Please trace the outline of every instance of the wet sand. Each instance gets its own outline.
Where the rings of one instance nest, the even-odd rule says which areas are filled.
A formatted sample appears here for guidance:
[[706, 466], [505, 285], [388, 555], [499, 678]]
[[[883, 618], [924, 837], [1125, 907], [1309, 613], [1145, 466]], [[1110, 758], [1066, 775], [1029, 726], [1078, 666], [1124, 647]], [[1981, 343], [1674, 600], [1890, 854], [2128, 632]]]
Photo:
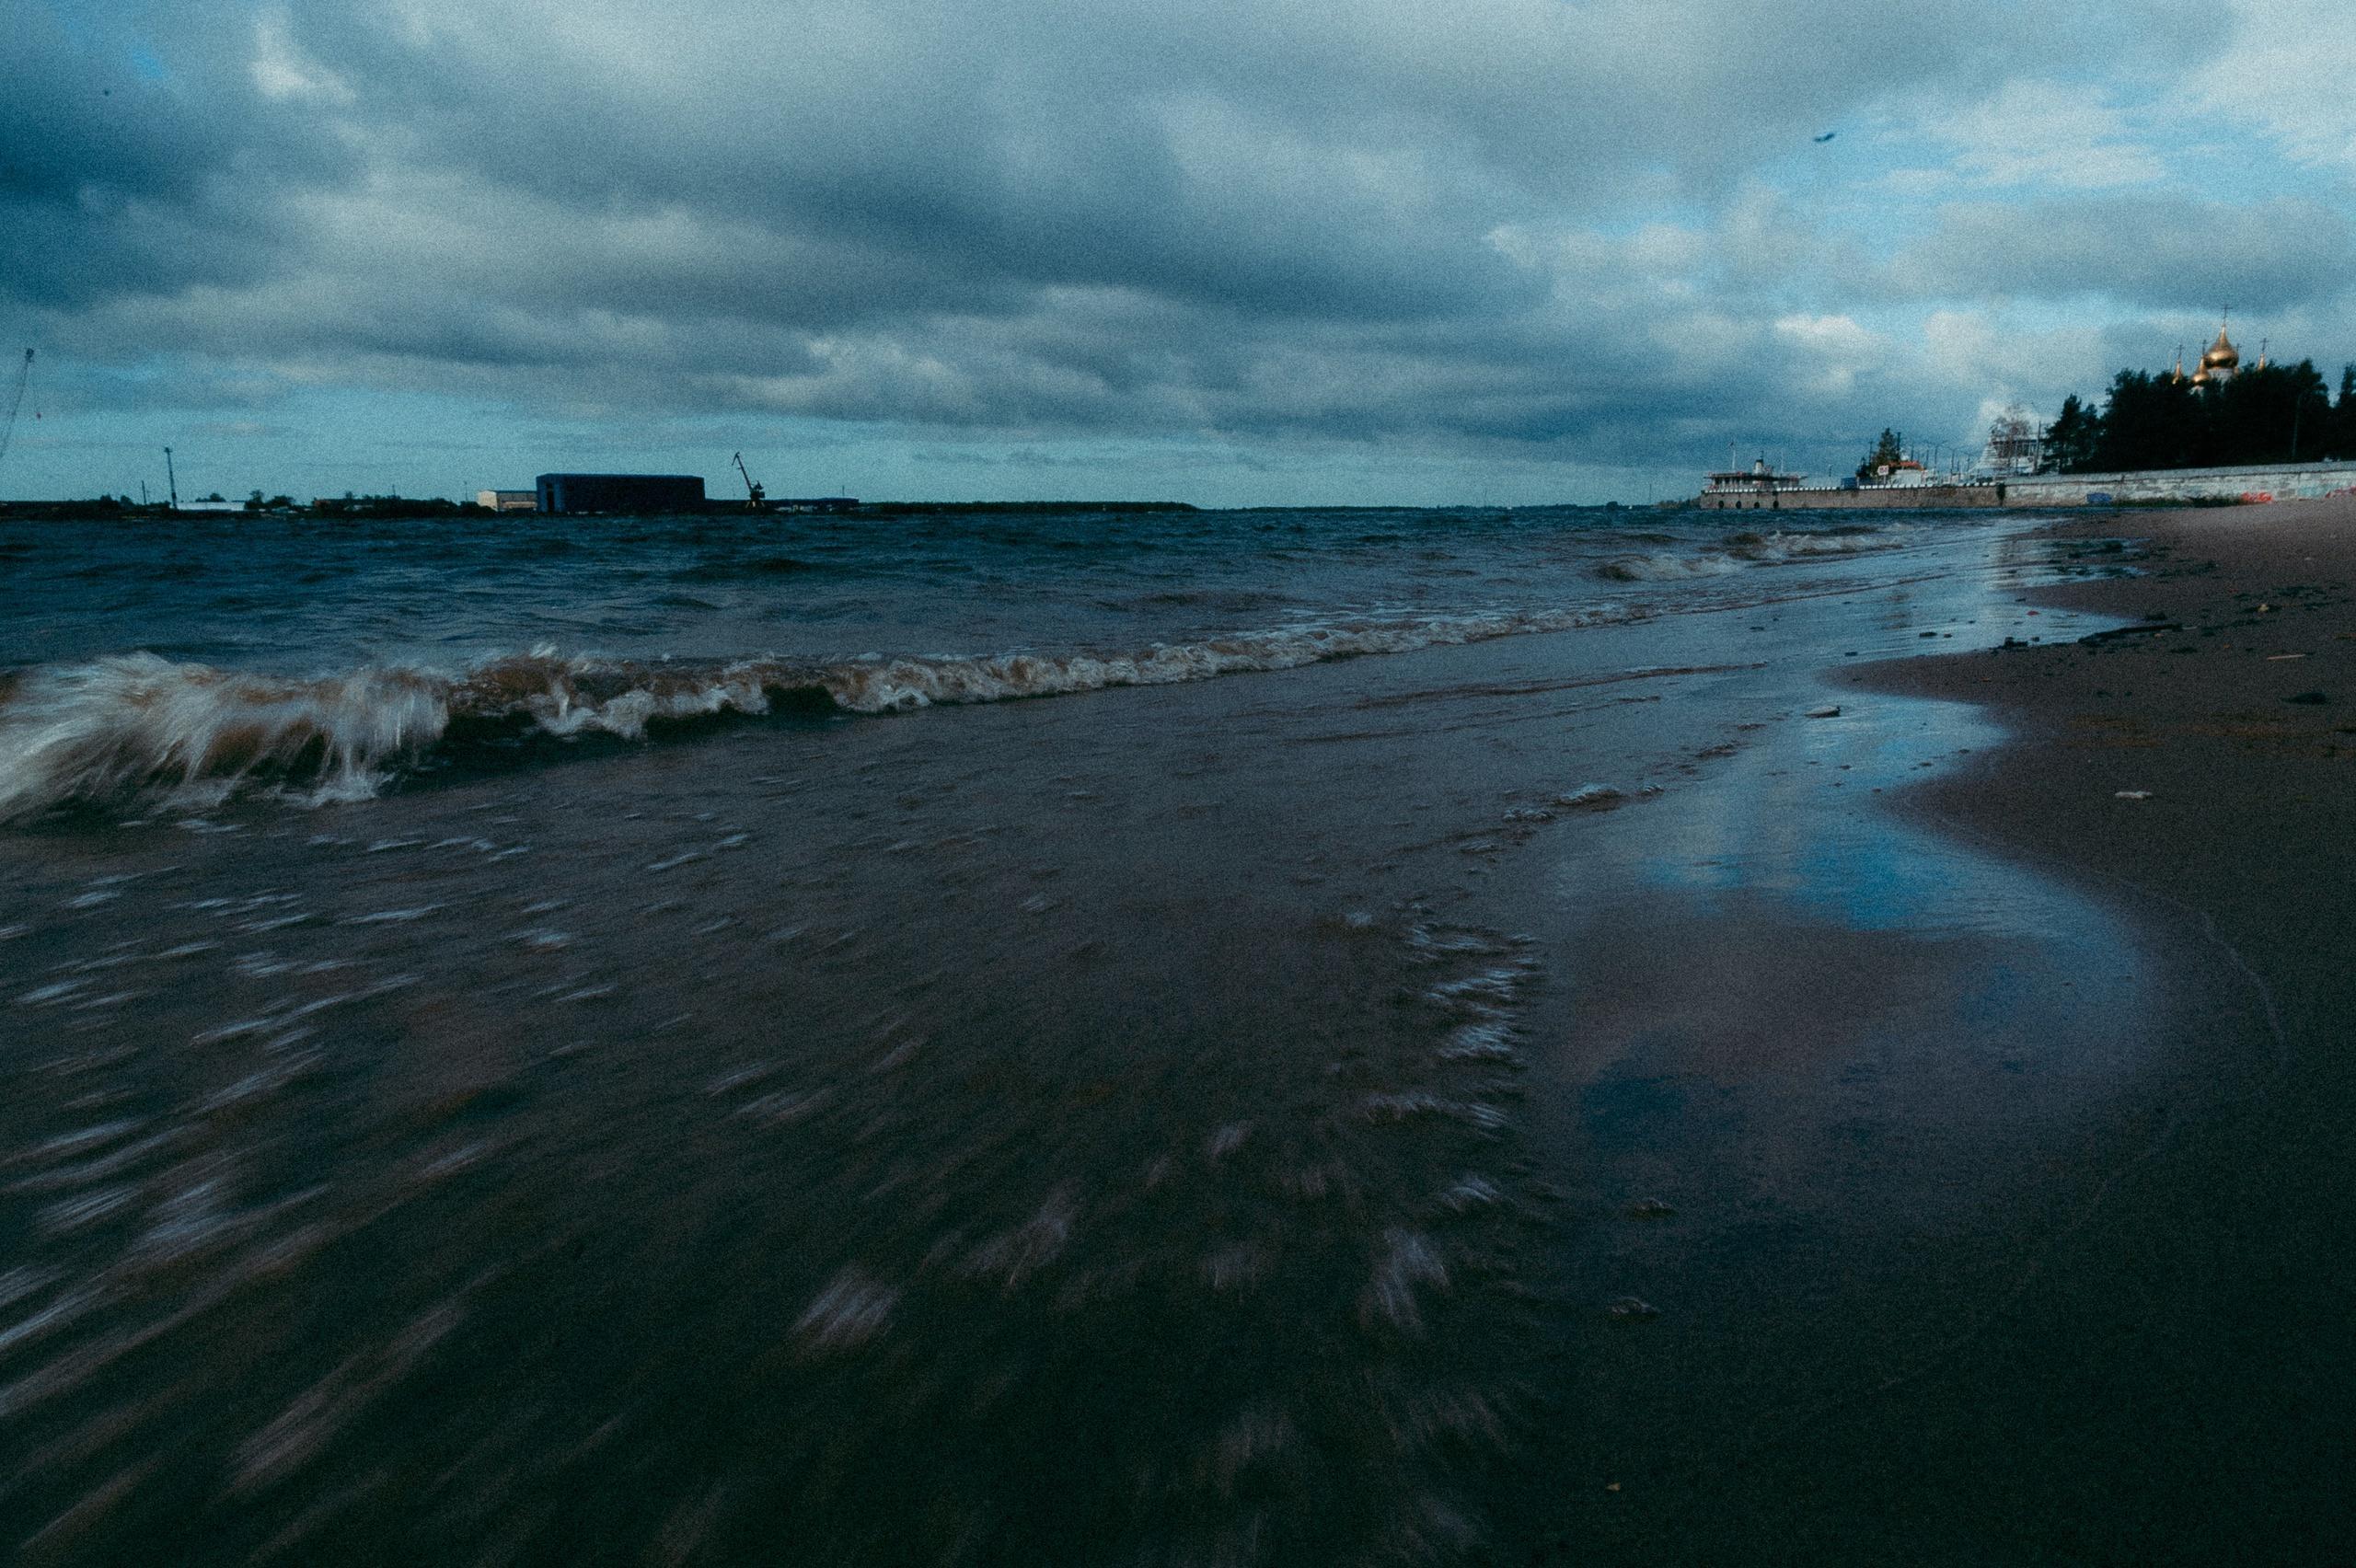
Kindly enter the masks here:
[[[2142, 572], [2023, 594], [2011, 644], [1834, 672], [1836, 688], [1978, 703], [2012, 738], [1884, 799], [1899, 813], [1956, 841], [2050, 876], [2156, 935], [2183, 1004], [2165, 1014], [2155, 1099], [2104, 1125], [2053, 1130], [2016, 1199], [1973, 1243], [2003, 1262], [1933, 1310], [1938, 1328], [1894, 1358], [1877, 1354], [1954, 1258], [1926, 1256], [1855, 1293], [1837, 1318], [1796, 1312], [1748, 1332], [1744, 1354], [1761, 1363], [1817, 1361], [1793, 1404], [1736, 1435], [1663, 1406], [1687, 1458], [1603, 1493], [1588, 1475], [1565, 1475], [1566, 1528], [1530, 1550], [1532, 1560], [1725, 1562], [2313, 1563], [2347, 1561], [2356, 1511], [2356, 1262], [2348, 1245], [2356, 1180], [2349, 1127], [2356, 1104], [2356, 502], [2342, 501], [2098, 518], [2040, 529], [2080, 540], [2088, 567], [2115, 559]], [[2102, 613], [2134, 629], [2097, 640], [2042, 636], [2059, 610]], [[1906, 1185], [1888, 1179], [1857, 1201], [1902, 1214]], [[1859, 1348], [1845, 1372], [1826, 1342]]]

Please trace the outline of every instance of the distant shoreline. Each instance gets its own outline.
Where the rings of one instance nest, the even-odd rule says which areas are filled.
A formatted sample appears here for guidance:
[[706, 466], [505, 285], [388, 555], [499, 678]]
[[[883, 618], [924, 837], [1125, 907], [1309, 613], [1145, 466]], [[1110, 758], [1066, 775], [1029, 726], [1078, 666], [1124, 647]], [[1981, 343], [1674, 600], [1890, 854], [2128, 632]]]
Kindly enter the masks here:
[[[0, 521], [146, 521], [195, 517], [250, 518], [267, 516], [300, 516], [346, 520], [453, 518], [479, 519], [544, 515], [536, 512], [498, 512], [473, 502], [456, 502], [438, 498], [367, 497], [329, 505], [174, 508], [167, 504], [128, 504], [110, 499], [0, 502]], [[859, 513], [907, 515], [1090, 513], [1120, 515], [1189, 513], [1206, 510], [1192, 503], [1168, 501], [1101, 502], [1097, 501], [950, 502], [946, 501], [861, 502], [857, 507]], [[756, 512], [739, 501], [715, 500], [702, 509], [666, 514], [719, 517], [791, 515], [797, 509], [790, 503], [775, 502]]]

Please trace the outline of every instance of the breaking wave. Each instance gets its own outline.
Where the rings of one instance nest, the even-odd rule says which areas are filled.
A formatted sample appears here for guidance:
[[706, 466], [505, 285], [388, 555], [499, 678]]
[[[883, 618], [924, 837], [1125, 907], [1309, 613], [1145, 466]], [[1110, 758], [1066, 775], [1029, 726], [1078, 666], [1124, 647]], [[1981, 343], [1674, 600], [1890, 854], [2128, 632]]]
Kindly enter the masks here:
[[1769, 563], [1810, 557], [1848, 555], [1900, 548], [1910, 542], [1914, 530], [1904, 525], [1877, 526], [1858, 525], [1817, 531], [1740, 532], [1727, 536], [1724, 542], [1727, 550], [1746, 562]]
[[1689, 554], [1663, 551], [1614, 558], [1595, 567], [1594, 575], [1606, 581], [1628, 582], [1674, 582], [1727, 575], [1752, 566], [1772, 565], [1820, 557], [1854, 555], [1900, 548], [1909, 543], [1910, 529], [1902, 526], [1850, 526], [1817, 531], [1737, 532]]
[[1624, 582], [1662, 582], [1723, 575], [1743, 570], [1744, 563], [1726, 555], [1708, 552], [1692, 555], [1659, 554], [1617, 559], [1596, 568], [1596, 575], [1607, 581]]
[[51, 810], [160, 797], [179, 804], [211, 804], [245, 790], [271, 790], [310, 804], [367, 797], [393, 779], [535, 741], [566, 742], [597, 734], [635, 742], [714, 720], [796, 712], [872, 714], [1192, 681], [1630, 619], [1614, 605], [1575, 609], [1378, 619], [1270, 629], [1120, 652], [1008, 653], [979, 657], [872, 655], [832, 661], [761, 658], [707, 663], [567, 657], [547, 649], [486, 660], [456, 675], [419, 668], [374, 667], [305, 680], [232, 671], [138, 652], [0, 674], [0, 823], [19, 822]]

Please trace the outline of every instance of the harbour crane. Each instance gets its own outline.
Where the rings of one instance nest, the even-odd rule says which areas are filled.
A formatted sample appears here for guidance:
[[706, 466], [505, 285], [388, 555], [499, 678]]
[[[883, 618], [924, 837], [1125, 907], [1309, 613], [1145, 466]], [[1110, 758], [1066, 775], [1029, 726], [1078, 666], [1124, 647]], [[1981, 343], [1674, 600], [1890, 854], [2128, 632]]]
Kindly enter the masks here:
[[751, 479], [740, 452], [733, 455], [733, 460], [744, 479], [748, 490], [748, 509], [756, 512], [763, 509], [765, 498], [765, 488]]
[[24, 350], [22, 362], [9, 402], [5, 421], [0, 421], [0, 459], [5, 459], [13, 428], [27, 390], [35, 356], [35, 350], [29, 347]]

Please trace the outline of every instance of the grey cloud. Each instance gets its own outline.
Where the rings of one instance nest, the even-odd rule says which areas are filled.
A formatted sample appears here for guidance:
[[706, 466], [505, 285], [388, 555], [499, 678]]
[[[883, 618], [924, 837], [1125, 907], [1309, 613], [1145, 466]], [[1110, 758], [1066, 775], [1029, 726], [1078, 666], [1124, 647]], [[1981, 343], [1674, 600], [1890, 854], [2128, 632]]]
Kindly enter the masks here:
[[343, 148], [252, 93], [248, 85], [210, 44], [192, 48], [195, 75], [159, 78], [133, 68], [140, 34], [100, 15], [67, 27], [58, 11], [34, 4], [10, 30], [11, 57], [0, 70], [0, 297], [67, 309], [132, 292], [165, 290], [192, 282], [238, 281], [265, 276], [276, 263], [269, 251], [287, 238], [273, 220], [275, 199], [287, 190], [352, 178], [357, 167]]
[[2206, 307], [2221, 300], [2269, 310], [2337, 295], [2349, 288], [2350, 225], [2341, 213], [2314, 202], [2285, 199], [2237, 206], [2155, 195], [2030, 204], [1959, 204], [1946, 210], [1934, 232], [1904, 252], [1891, 271], [1900, 292], [1929, 297], [1996, 294], [2062, 298], [2099, 293], [2148, 307]]
[[[1070, 0], [838, 0], [667, 7], [629, 0], [524, 6], [492, 0], [99, 7], [71, 29], [38, 0], [31, 52], [0, 67], [2, 301], [29, 307], [86, 356], [123, 362], [157, 351], [387, 386], [466, 390], [528, 408], [743, 409], [977, 430], [1247, 432], [1538, 444], [1621, 442], [1643, 424], [1768, 405], [1791, 421], [1822, 415], [1796, 350], [1766, 327], [1815, 274], [1854, 273], [1793, 217], [1742, 195], [1749, 170], [1813, 130], [1899, 93], [1967, 91], [2014, 68], [2026, 28], [2138, 29], [2143, 11], [2026, 23], [2002, 0], [1935, 0], [1893, 12], [1879, 4], [1506, 0], [1465, 7], [1374, 0], [1342, 12], [1304, 0], [1208, 0], [1193, 6], [1118, 8]], [[1634, 191], [1716, 214], [1683, 294], [1616, 242], [1524, 264], [1491, 242], [1500, 227], [1557, 236], [1619, 212]], [[1969, 280], [1977, 259], [1966, 213], [1911, 261], [1920, 280]], [[163, 63], [160, 81], [126, 67], [139, 47]], [[264, 35], [284, 57], [256, 72]]]

